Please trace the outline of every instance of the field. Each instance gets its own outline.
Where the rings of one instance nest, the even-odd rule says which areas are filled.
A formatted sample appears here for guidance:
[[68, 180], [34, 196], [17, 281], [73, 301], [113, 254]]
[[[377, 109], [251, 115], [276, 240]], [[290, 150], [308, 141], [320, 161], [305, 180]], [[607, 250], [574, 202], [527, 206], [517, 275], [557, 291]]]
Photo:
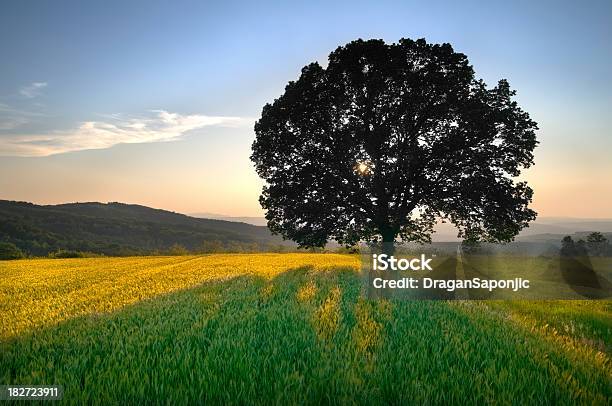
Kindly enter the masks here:
[[149, 403], [332, 403], [385, 404], [389, 403], [468, 404], [610, 404], [612, 397], [612, 305], [610, 301], [370, 301], [363, 299], [357, 256], [326, 254], [223, 254], [192, 257], [146, 257], [0, 261], [0, 384], [62, 384], [66, 403], [111, 404], [144, 402]]

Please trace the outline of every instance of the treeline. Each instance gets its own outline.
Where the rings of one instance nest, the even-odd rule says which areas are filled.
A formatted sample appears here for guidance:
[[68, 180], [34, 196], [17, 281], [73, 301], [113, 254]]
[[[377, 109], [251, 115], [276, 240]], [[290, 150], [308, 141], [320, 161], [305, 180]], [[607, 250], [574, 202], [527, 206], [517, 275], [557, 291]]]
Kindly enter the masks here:
[[463, 241], [461, 245], [462, 253], [467, 254], [485, 255], [498, 253], [515, 254], [540, 255], [549, 257], [566, 256], [612, 256], [612, 246], [608, 238], [603, 233], [599, 232], [582, 233], [577, 233], [573, 236], [567, 235], [560, 240], [539, 242], [522, 241], [505, 244], [497, 244], [483, 243], [472, 241]]
[[172, 212], [136, 205], [117, 203], [83, 203], [46, 206], [41, 206], [23, 202], [0, 201], [0, 243], [4, 243], [4, 257], [43, 257], [90, 256], [97, 255], [112, 256], [161, 255], [178, 254], [184, 252], [195, 253], [218, 252], [253, 252], [287, 250], [295, 246], [271, 234], [267, 228], [244, 223], [195, 218]]
[[287, 253], [291, 252], [334, 253], [352, 254], [358, 252], [354, 249], [342, 247], [331, 249], [315, 248], [305, 249], [279, 244], [273, 244], [243, 243], [236, 241], [224, 242], [216, 240], [212, 241], [204, 241], [202, 245], [199, 249], [189, 249], [180, 244], [174, 244], [170, 248], [163, 250], [155, 250], [143, 252], [139, 252], [130, 250], [122, 250], [120, 255], [116, 254], [112, 255], [88, 251], [84, 251], [61, 249], [51, 252], [46, 255], [33, 255], [23, 251], [13, 243], [7, 242], [0, 242], [0, 260], [8, 260], [28, 258], [86, 258], [112, 256], [162, 256], [166, 255], [171, 256], [194, 255], [230, 253]]
[[562, 240], [560, 254], [563, 256], [612, 256], [612, 246], [607, 238], [601, 232], [593, 232], [586, 236], [586, 240], [581, 238], [576, 241], [570, 236], [565, 236]]

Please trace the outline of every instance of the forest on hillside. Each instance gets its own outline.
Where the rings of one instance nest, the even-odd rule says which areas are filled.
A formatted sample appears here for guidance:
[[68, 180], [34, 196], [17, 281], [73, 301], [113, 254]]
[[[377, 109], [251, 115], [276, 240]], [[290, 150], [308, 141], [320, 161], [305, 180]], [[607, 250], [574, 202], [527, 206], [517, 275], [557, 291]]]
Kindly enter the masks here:
[[2, 200], [0, 204], [0, 243], [16, 247], [27, 256], [68, 255], [75, 252], [108, 255], [132, 255], [198, 253], [227, 251], [234, 252], [281, 251], [293, 248], [292, 244], [272, 235], [266, 227], [227, 221], [195, 218], [173, 212], [136, 205], [117, 203], [80, 203], [42, 206], [29, 203]]

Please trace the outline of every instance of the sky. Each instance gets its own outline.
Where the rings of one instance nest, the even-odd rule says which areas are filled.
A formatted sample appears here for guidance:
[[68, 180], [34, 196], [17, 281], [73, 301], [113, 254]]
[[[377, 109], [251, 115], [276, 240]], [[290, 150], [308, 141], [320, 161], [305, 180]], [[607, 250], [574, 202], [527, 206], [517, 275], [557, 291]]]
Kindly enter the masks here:
[[301, 67], [315, 60], [324, 64], [330, 51], [354, 39], [380, 38], [390, 43], [405, 37], [439, 43], [450, 42], [456, 51], [466, 53], [478, 76], [490, 85], [505, 77], [517, 92], [516, 100], [540, 126], [534, 166], [523, 174], [535, 191], [533, 207], [543, 217], [612, 218], [612, 2], [576, 2], [490, 1], [474, 2], [400, 1], [297, 2], [117, 1], [90, 2], [10, 0], [0, 3], [0, 198], [48, 204], [82, 201], [116, 201], [139, 204], [186, 213], [208, 212], [234, 216], [263, 216], [258, 200], [262, 185], [248, 157], [254, 137], [253, 126], [264, 104], [281, 95], [287, 82], [298, 78]]

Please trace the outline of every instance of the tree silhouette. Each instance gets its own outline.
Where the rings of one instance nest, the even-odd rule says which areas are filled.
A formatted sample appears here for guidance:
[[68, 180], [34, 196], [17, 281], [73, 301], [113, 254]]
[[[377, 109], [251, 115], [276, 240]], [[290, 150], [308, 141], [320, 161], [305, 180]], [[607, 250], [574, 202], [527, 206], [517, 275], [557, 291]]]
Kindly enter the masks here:
[[561, 242], [560, 256], [575, 256], [576, 254], [576, 250], [575, 243], [572, 238], [571, 236], [564, 236]]
[[330, 53], [327, 69], [315, 62], [305, 66], [298, 80], [289, 82], [283, 95], [263, 108], [262, 116], [255, 125], [256, 136], [251, 157], [258, 173], [266, 182], [260, 200], [271, 230], [297, 242], [302, 247], [323, 246], [330, 238], [347, 245], [366, 240], [393, 243], [398, 236], [404, 241], [428, 242], [437, 218], [454, 223], [464, 239], [494, 242], [509, 241], [537, 214], [528, 207], [533, 191], [523, 182], [514, 182], [513, 178], [533, 163], [537, 124], [511, 99], [515, 93], [504, 79], [491, 89], [481, 80], [477, 80], [466, 55], [454, 52], [450, 44], [430, 44], [423, 40], [403, 39], [389, 46], [381, 40], [356, 40]]
[[587, 236], [586, 243], [587, 248], [590, 254], [594, 256], [603, 256], [608, 254], [610, 247], [608, 239], [600, 232], [592, 232]]

